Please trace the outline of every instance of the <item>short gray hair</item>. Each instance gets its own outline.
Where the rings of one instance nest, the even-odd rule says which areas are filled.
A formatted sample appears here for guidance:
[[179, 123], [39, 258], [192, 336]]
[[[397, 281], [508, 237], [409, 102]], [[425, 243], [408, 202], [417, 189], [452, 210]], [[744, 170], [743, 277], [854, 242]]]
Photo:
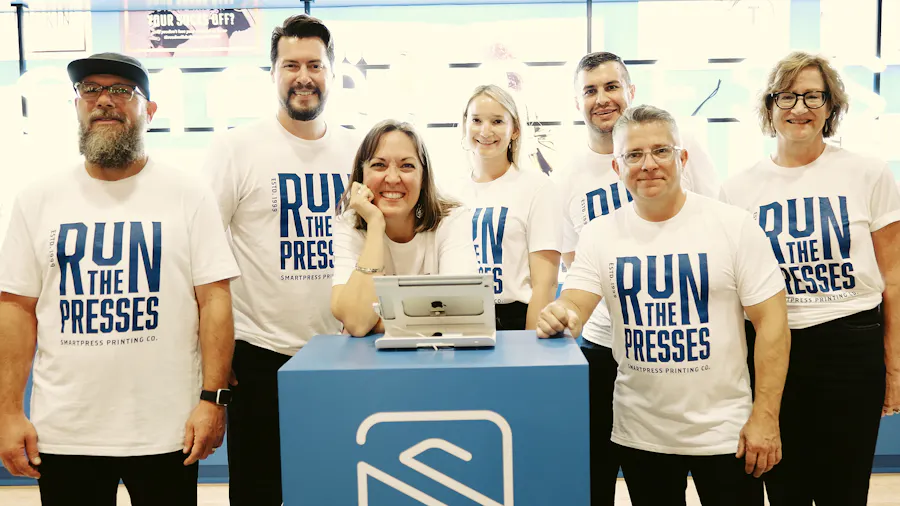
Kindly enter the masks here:
[[625, 110], [614, 125], [612, 134], [614, 142], [631, 124], [664, 123], [668, 125], [671, 134], [676, 144], [680, 146], [681, 142], [680, 133], [674, 117], [668, 112], [662, 109], [649, 105], [638, 105]]

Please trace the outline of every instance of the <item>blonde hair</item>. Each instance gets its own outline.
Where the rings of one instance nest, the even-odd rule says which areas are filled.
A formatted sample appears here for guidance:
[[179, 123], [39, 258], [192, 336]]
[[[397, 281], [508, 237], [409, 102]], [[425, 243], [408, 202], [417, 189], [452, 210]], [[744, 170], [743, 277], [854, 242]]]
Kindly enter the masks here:
[[517, 106], [514, 99], [508, 92], [493, 84], [477, 86], [466, 104], [463, 114], [463, 124], [464, 126], [468, 118], [468, 109], [472, 101], [478, 97], [484, 95], [496, 101], [504, 107], [511, 116], [514, 129], [518, 135], [513, 139], [511, 139], [507, 152], [507, 160], [518, 166], [522, 135], [523, 131]]
[[777, 63], [768, 75], [766, 87], [758, 102], [757, 113], [762, 133], [774, 138], [776, 134], [772, 117], [772, 108], [774, 104], [773, 94], [787, 90], [803, 70], [810, 67], [818, 68], [824, 81], [827, 94], [826, 106], [830, 108], [831, 112], [825, 123], [823, 130], [823, 136], [827, 138], [834, 135], [843, 117], [849, 109], [849, 97], [845, 89], [841, 76], [828, 59], [823, 56], [795, 50]]

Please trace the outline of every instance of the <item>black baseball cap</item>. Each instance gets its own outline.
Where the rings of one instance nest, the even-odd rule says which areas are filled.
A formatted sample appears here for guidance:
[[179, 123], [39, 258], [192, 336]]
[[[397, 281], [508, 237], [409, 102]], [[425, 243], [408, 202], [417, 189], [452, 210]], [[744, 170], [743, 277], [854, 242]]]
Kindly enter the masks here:
[[95, 54], [89, 57], [72, 61], [67, 67], [68, 75], [73, 83], [79, 82], [87, 76], [97, 74], [107, 74], [120, 76], [135, 82], [148, 100], [150, 99], [149, 78], [149, 72], [139, 60], [123, 54], [111, 52]]

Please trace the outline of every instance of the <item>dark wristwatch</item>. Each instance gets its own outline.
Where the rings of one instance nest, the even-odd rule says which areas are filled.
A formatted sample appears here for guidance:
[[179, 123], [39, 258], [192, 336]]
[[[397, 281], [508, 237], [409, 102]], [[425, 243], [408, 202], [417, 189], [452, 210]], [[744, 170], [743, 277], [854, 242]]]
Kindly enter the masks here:
[[227, 406], [231, 402], [232, 396], [231, 390], [227, 389], [220, 389], [216, 391], [201, 390], [200, 399], [211, 402], [220, 406]]

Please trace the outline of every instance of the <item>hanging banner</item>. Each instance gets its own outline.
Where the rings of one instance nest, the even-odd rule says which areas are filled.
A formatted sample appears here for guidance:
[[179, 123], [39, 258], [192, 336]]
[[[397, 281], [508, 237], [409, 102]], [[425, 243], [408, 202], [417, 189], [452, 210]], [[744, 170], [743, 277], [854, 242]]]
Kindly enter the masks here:
[[258, 29], [260, 14], [257, 9], [213, 9], [209, 10], [175, 10], [131, 11], [121, 13], [125, 51], [139, 57], [192, 56], [227, 56], [260, 51], [262, 47], [261, 33]]

